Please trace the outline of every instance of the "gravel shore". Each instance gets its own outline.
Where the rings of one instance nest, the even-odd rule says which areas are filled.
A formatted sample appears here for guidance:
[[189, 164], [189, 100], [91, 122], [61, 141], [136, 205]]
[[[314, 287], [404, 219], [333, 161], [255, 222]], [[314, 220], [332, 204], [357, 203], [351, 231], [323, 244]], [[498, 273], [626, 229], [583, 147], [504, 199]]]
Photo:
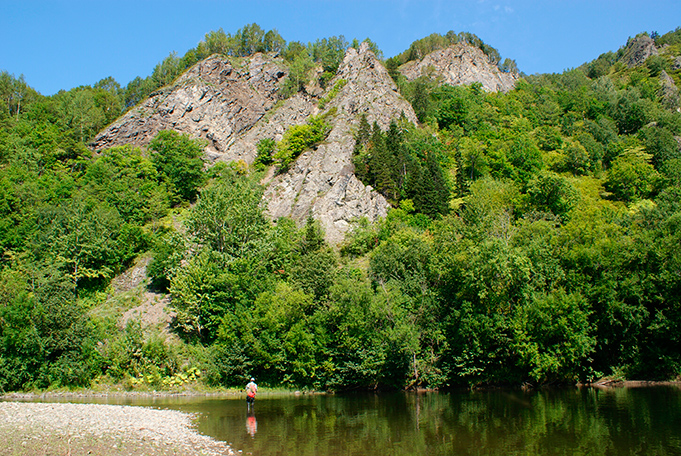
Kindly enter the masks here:
[[161, 410], [143, 407], [93, 404], [14, 402], [0, 401], [0, 456], [11, 455], [40, 456], [55, 455], [127, 455], [136, 456], [185, 455], [189, 456], [200, 455], [211, 456], [236, 454], [225, 443], [197, 433], [193, 424], [193, 416], [179, 411]]

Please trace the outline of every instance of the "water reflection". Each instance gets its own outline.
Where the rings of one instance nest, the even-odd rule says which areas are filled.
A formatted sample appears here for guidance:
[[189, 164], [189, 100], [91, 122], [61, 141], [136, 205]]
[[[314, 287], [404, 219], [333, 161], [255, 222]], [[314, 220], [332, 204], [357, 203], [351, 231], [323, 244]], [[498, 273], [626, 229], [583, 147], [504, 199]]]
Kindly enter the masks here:
[[681, 455], [681, 389], [676, 387], [655, 387], [600, 390], [591, 388], [532, 391], [506, 391], [431, 393], [359, 394], [323, 396], [271, 396], [260, 394], [256, 405], [250, 411], [243, 399], [211, 399], [207, 398], [157, 399], [138, 404], [178, 409], [199, 414], [198, 431], [231, 444], [233, 449], [258, 456], [287, 455], [307, 456], [466, 455]]
[[451, 393], [313, 396], [291, 397], [260, 397], [258, 404], [257, 440], [249, 424], [247, 435], [236, 432], [249, 417], [241, 400], [210, 400], [202, 402], [196, 411], [201, 411], [200, 431], [231, 443], [235, 449], [261, 456], [294, 454], [299, 455], [508, 455], [622, 455], [644, 454], [681, 455], [681, 396], [679, 388], [641, 388], [600, 391], [595, 389], [571, 389], [534, 392], [502, 391]]
[[251, 436], [251, 438], [254, 438], [257, 431], [257, 421], [252, 408], [250, 408], [249, 411], [246, 423], [246, 428], [248, 432]]

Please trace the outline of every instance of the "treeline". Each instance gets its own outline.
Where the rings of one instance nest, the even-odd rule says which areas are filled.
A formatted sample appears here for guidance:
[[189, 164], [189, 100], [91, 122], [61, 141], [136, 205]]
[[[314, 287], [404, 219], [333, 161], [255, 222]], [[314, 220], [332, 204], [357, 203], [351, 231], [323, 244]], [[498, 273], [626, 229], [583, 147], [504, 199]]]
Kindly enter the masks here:
[[[591, 64], [559, 74], [528, 76], [509, 94], [485, 93], [480, 86], [442, 87], [427, 78], [398, 84], [419, 115], [419, 127], [396, 118], [386, 132], [360, 118], [353, 158], [357, 176], [387, 197], [395, 207], [376, 225], [362, 219], [339, 248], [326, 245], [319, 224], [310, 218], [302, 228], [289, 219], [267, 220], [262, 205], [261, 169], [275, 161], [281, 165], [326, 136], [328, 119], [314, 118], [278, 143], [259, 143], [259, 166], [218, 165], [206, 170], [201, 159], [202, 144], [174, 132], [161, 132], [146, 151], [122, 146], [93, 154], [85, 145], [116, 108], [125, 109], [113, 80], [43, 98], [18, 78], [2, 73], [0, 122], [0, 390], [90, 385], [92, 381], [121, 382], [128, 387], [176, 387], [189, 380], [224, 386], [241, 385], [246, 376], [255, 375], [261, 384], [324, 389], [435, 387], [489, 384], [544, 384], [593, 380], [599, 377], [669, 379], [681, 375], [681, 228], [681, 169], [679, 100], [665, 93], [654, 59], [637, 68], [626, 68], [615, 59], [591, 78]], [[182, 344], [145, 330], [133, 320], [122, 331], [117, 327], [122, 312], [138, 304], [135, 298], [113, 292], [111, 279], [146, 255], [151, 287], [169, 293], [176, 316], [173, 327]], [[327, 39], [289, 56], [290, 43], [280, 51], [286, 59], [326, 59], [331, 72], [345, 43], [340, 39]], [[674, 46], [661, 53], [667, 74], [677, 82], [680, 75], [671, 63]]]

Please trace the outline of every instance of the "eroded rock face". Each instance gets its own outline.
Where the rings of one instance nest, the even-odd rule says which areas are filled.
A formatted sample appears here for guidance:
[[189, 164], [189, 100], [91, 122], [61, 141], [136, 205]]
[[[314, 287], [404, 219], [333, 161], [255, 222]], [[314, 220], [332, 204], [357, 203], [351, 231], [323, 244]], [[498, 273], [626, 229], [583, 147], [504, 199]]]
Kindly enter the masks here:
[[672, 70], [676, 70], [681, 69], [681, 56], [676, 56], [678, 57], [675, 57], [672, 63]]
[[257, 154], [257, 145], [259, 141], [266, 138], [280, 141], [287, 129], [294, 125], [304, 124], [309, 117], [318, 113], [316, 99], [304, 94], [296, 94], [295, 96], [283, 101], [273, 108], [251, 128], [236, 135], [235, 140], [222, 152], [213, 156], [217, 161], [231, 161], [242, 160], [249, 164], [253, 163]]
[[151, 95], [145, 102], [131, 110], [94, 138], [93, 149], [100, 150], [114, 146], [128, 144], [145, 147], [160, 130], [173, 130], [208, 140], [206, 153], [210, 155], [223, 154], [231, 147], [238, 135], [250, 129], [276, 103], [278, 86], [288, 72], [282, 62], [257, 53], [252, 58], [245, 60], [243, 66], [236, 66], [226, 58], [213, 56], [198, 63], [179, 78], [173, 85], [165, 87]]
[[377, 122], [383, 129], [387, 129], [391, 120], [404, 115], [409, 121], [416, 123], [416, 116], [410, 104], [399, 95], [396, 87], [386, 70], [363, 42], [359, 50], [349, 49], [335, 79], [330, 82], [329, 88], [343, 78], [347, 83], [337, 96], [326, 105], [325, 109], [337, 111], [331, 120], [333, 127], [326, 141], [315, 150], [310, 150], [302, 154], [286, 173], [276, 176], [269, 185], [265, 194], [269, 214], [274, 219], [286, 216], [302, 222], [310, 214], [322, 223], [328, 242], [337, 243], [341, 241], [355, 219], [366, 217], [372, 221], [385, 216], [389, 206], [384, 197], [359, 181], [354, 174], [354, 168], [351, 161], [355, 135], [361, 114], [365, 114], [369, 123]]
[[653, 39], [646, 35], [641, 35], [629, 41], [626, 47], [623, 55], [620, 60], [630, 68], [641, 65], [652, 55], [658, 55], [659, 53], [656, 47]]
[[496, 65], [490, 63], [486, 55], [478, 48], [465, 43], [458, 43], [447, 48], [435, 51], [425, 56], [422, 60], [408, 62], [400, 68], [400, 72], [410, 81], [432, 72], [435, 76], [441, 78], [442, 83], [454, 86], [461, 85], [469, 85], [476, 82], [480, 83], [487, 92], [507, 92], [514, 89], [518, 77], [515, 73], [502, 73]]
[[669, 109], [677, 109], [681, 104], [681, 100], [679, 90], [672, 79], [667, 72], [663, 70], [660, 74], [660, 83], [661, 87], [659, 92], [661, 97], [663, 106]]
[[[313, 150], [305, 151], [286, 172], [269, 178], [264, 198], [268, 213], [275, 220], [281, 217], [290, 217], [302, 224], [310, 214], [322, 224], [329, 242], [340, 243], [354, 220], [365, 217], [372, 221], [387, 214], [389, 205], [384, 197], [357, 179], [351, 161], [355, 135], [361, 114], [366, 115], [368, 121], [387, 129], [391, 121], [402, 116], [414, 123], [418, 121], [412, 107], [399, 93], [387, 71], [364, 43], [359, 50], [349, 49], [335, 79], [329, 82], [325, 94], [319, 90], [308, 90], [286, 100], [278, 100], [278, 88], [286, 73], [284, 65], [274, 59], [257, 54], [239, 67], [222, 57], [213, 56], [197, 64], [172, 85], [153, 94], [141, 105], [128, 113], [96, 137], [94, 146], [98, 150], [125, 144], [145, 147], [159, 130], [170, 129], [209, 140], [205, 155], [213, 162], [242, 160], [250, 165], [255, 160], [258, 142], [266, 137], [279, 141], [289, 127], [307, 122], [310, 116], [332, 111], [327, 120], [333, 127], [326, 141]], [[341, 79], [346, 83], [337, 95], [326, 103], [323, 113], [318, 107], [319, 97], [327, 95]]]

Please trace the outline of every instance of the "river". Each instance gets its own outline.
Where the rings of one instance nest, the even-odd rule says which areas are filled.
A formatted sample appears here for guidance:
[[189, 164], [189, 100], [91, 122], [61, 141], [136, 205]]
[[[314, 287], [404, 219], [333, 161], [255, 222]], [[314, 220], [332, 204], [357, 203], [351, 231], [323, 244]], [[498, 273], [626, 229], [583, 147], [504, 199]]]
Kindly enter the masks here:
[[681, 389], [675, 385], [632, 388], [569, 388], [532, 391], [504, 390], [449, 392], [313, 395], [259, 395], [252, 409], [248, 409], [244, 398], [170, 397], [119, 399], [114, 402], [174, 409], [198, 414], [198, 428], [200, 432], [229, 443], [235, 450], [258, 456], [330, 456], [353, 455], [361, 456], [470, 455], [681, 455]]

